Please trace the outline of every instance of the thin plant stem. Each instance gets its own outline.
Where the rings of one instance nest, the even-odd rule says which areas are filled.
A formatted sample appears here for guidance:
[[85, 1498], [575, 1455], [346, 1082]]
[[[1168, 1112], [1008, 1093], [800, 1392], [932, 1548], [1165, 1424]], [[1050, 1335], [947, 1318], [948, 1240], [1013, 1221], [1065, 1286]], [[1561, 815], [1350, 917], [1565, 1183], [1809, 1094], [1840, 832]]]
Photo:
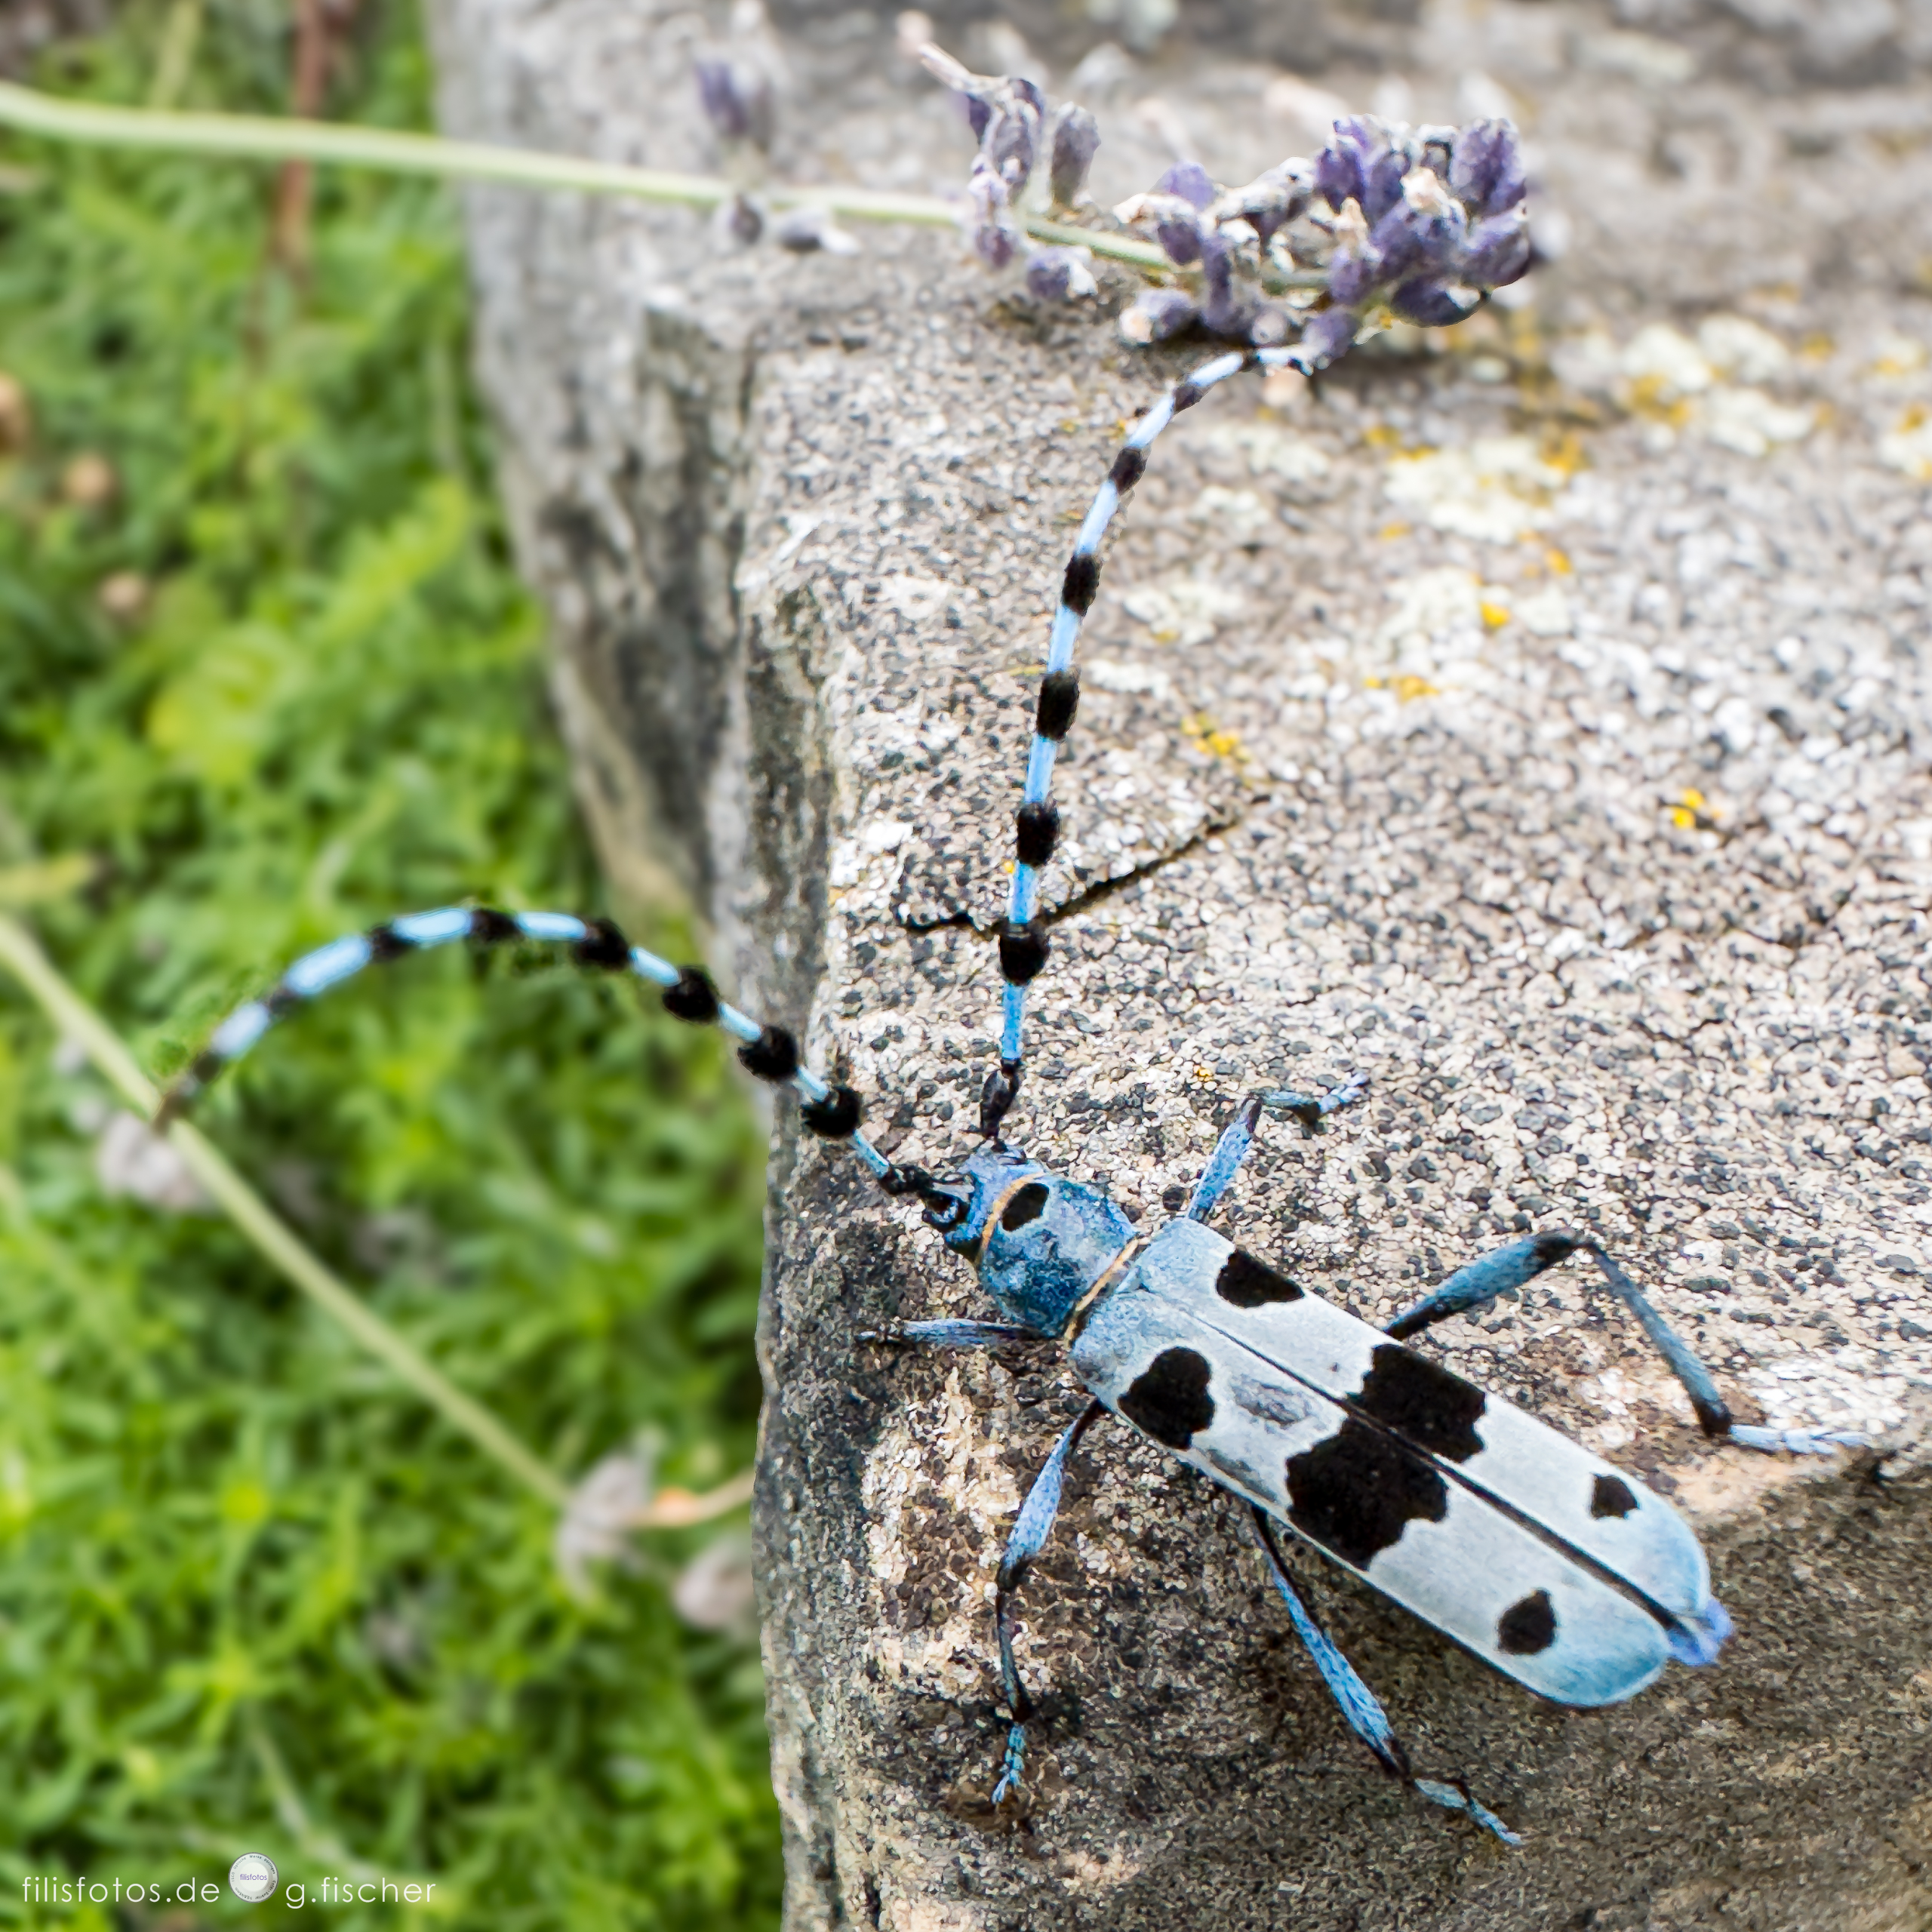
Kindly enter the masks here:
[[[260, 161], [321, 162], [410, 175], [499, 182], [531, 188], [574, 190], [710, 210], [740, 191], [724, 178], [634, 167], [416, 133], [301, 119], [114, 106], [60, 100], [12, 83], [0, 83], [0, 125], [69, 143]], [[959, 226], [961, 207], [939, 198], [841, 186], [773, 185], [759, 192], [774, 208], [814, 206], [841, 219], [945, 227]], [[1161, 248], [1128, 236], [1029, 216], [1023, 222], [1030, 235], [1050, 244], [1080, 245], [1098, 255], [1168, 275], [1177, 272]]]
[[[162, 1134], [208, 1194], [263, 1255], [462, 1434], [545, 1503], [561, 1511], [571, 1503], [571, 1487], [513, 1435], [488, 1409], [463, 1392], [334, 1275], [269, 1207], [215, 1146], [189, 1121], [176, 1120]], [[152, 1121], [161, 1097], [123, 1041], [60, 974], [25, 925], [0, 912], [0, 958], [62, 1032], [77, 1042], [96, 1068], [141, 1118]], [[669, 1490], [629, 1519], [632, 1527], [679, 1527], [728, 1512], [749, 1499], [753, 1477], [748, 1469], [703, 1495]]]

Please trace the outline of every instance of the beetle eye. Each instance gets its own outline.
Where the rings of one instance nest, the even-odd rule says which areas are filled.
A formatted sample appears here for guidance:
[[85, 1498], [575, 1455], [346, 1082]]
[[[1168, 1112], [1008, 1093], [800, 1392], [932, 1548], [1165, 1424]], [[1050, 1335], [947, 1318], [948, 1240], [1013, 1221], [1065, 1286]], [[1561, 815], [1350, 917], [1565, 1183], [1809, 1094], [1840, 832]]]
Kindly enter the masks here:
[[970, 1206], [970, 1198], [966, 1194], [942, 1186], [925, 1196], [925, 1211], [923, 1217], [927, 1225], [943, 1232], [958, 1227], [965, 1220]]

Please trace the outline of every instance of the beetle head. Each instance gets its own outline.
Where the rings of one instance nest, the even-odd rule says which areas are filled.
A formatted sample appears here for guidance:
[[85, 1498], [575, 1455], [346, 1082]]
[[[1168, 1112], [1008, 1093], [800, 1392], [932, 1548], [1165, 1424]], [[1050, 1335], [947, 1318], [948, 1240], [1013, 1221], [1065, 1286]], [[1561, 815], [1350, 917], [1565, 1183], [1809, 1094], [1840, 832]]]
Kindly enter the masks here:
[[995, 1143], [977, 1150], [967, 1161], [963, 1180], [970, 1192], [965, 1214], [945, 1236], [947, 1245], [976, 1262], [983, 1287], [1008, 1317], [1054, 1335], [1062, 1332], [1078, 1304], [1132, 1238], [1132, 1227], [1117, 1206], [1096, 1189], [1058, 1177], [1015, 1149]]

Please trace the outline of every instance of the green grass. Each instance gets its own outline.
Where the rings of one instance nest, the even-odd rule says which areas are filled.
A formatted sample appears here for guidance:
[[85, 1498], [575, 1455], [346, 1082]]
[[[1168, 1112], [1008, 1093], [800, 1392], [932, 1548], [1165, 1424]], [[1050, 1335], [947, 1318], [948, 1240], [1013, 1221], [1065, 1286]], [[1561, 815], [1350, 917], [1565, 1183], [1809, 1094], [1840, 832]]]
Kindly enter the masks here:
[[[0, 1917], [75, 1925], [158, 1922], [147, 1907], [21, 1905], [24, 1873], [146, 1884], [216, 1880], [242, 1849], [266, 1850], [333, 1924], [714, 1927], [771, 1923], [780, 1878], [758, 1669], [750, 1642], [683, 1627], [666, 1583], [715, 1530], [657, 1537], [582, 1604], [557, 1580], [549, 1512], [350, 1344], [219, 1220], [105, 1196], [94, 1162], [107, 1094], [0, 977]], [[10, 143], [0, 152], [0, 365], [26, 392], [32, 435], [0, 460], [0, 897], [55, 860], [86, 882], [29, 909], [50, 952], [160, 1075], [175, 1069], [218, 1015], [306, 946], [388, 914], [461, 897], [595, 909], [599, 894], [543, 694], [540, 616], [508, 565], [483, 429], [469, 391], [460, 226], [438, 189], [370, 177], [320, 177], [308, 286], [272, 265], [266, 171]], [[744, 1466], [754, 1446], [760, 1147], [755, 1121], [716, 1043], [553, 966], [414, 960], [355, 983], [281, 1029], [200, 1110], [201, 1123], [378, 1311], [567, 1475], [653, 1430], [665, 1479], [701, 1488]], [[186, 104], [273, 109], [287, 51], [257, 10], [211, 11]], [[377, 14], [335, 110], [376, 123], [423, 125], [428, 78], [411, 20]], [[104, 42], [60, 50], [48, 84], [105, 99], [141, 99], [162, 22], [136, 8]], [[437, 1884], [434, 1908], [317, 1904], [333, 1847], [374, 1870]], [[280, 1922], [288, 1906], [242, 1907], [224, 1894], [168, 1923]], [[149, 586], [139, 617], [110, 616], [100, 591], [118, 572]], [[111, 500], [73, 501], [75, 457], [111, 466]]]

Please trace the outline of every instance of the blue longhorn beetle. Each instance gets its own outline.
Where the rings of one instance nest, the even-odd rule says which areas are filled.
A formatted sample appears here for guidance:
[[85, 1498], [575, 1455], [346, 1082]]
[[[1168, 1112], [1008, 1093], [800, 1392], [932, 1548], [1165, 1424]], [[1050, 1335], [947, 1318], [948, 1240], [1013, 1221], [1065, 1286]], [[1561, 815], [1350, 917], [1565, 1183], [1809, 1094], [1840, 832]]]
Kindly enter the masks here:
[[995, 1624], [1010, 1726], [994, 1803], [1012, 1798], [1023, 1777], [1026, 1723], [1036, 1709], [1013, 1656], [1014, 1595], [1052, 1528], [1069, 1458], [1092, 1423], [1110, 1411], [1244, 1500], [1290, 1620], [1347, 1722], [1386, 1770], [1423, 1798], [1518, 1841], [1462, 1783], [1419, 1777], [1380, 1703], [1304, 1605], [1281, 1558], [1282, 1526], [1506, 1675], [1557, 1703], [1594, 1707], [1626, 1700], [1654, 1682], [1669, 1662], [1709, 1663], [1731, 1630], [1697, 1538], [1669, 1503], [1552, 1428], [1401, 1345], [1437, 1321], [1478, 1310], [1574, 1254], [1586, 1253], [1687, 1389], [1706, 1435], [1761, 1451], [1823, 1454], [1862, 1439], [1827, 1431], [1779, 1431], [1734, 1425], [1713, 1380], [1616, 1261], [1594, 1242], [1560, 1231], [1532, 1234], [1474, 1260], [1379, 1331], [1244, 1253], [1204, 1224], [1238, 1170], [1264, 1112], [1290, 1115], [1310, 1134], [1367, 1089], [1359, 1075], [1324, 1094], [1269, 1091], [1249, 1098], [1222, 1135], [1185, 1212], [1143, 1240], [1102, 1190], [1061, 1177], [1003, 1141], [1000, 1128], [1020, 1088], [1026, 988], [1047, 962], [1048, 938], [1035, 919], [1038, 882], [1058, 838], [1051, 771], [1078, 706], [1073, 648], [1098, 586], [1100, 542], [1161, 431], [1213, 386], [1247, 368], [1311, 366], [1300, 346], [1232, 351], [1204, 365], [1155, 404], [1128, 437], [1081, 526], [1055, 614], [1018, 821], [1011, 906], [998, 931], [1004, 1001], [998, 1060], [980, 1097], [981, 1147], [949, 1179], [887, 1160], [862, 1132], [860, 1097], [804, 1067], [795, 1036], [721, 1001], [708, 975], [632, 946], [608, 920], [454, 906], [414, 914], [334, 941], [297, 961], [271, 992], [231, 1013], [168, 1094], [161, 1118], [172, 1118], [291, 1008], [376, 963], [453, 942], [561, 943], [583, 967], [629, 973], [657, 988], [675, 1017], [726, 1030], [752, 1074], [796, 1092], [807, 1129], [849, 1146], [888, 1195], [916, 1197], [950, 1249], [970, 1260], [1005, 1321], [925, 1320], [860, 1336], [863, 1342], [968, 1346], [1057, 1340], [1094, 1399], [1060, 1437], [1024, 1501], [996, 1577]]

